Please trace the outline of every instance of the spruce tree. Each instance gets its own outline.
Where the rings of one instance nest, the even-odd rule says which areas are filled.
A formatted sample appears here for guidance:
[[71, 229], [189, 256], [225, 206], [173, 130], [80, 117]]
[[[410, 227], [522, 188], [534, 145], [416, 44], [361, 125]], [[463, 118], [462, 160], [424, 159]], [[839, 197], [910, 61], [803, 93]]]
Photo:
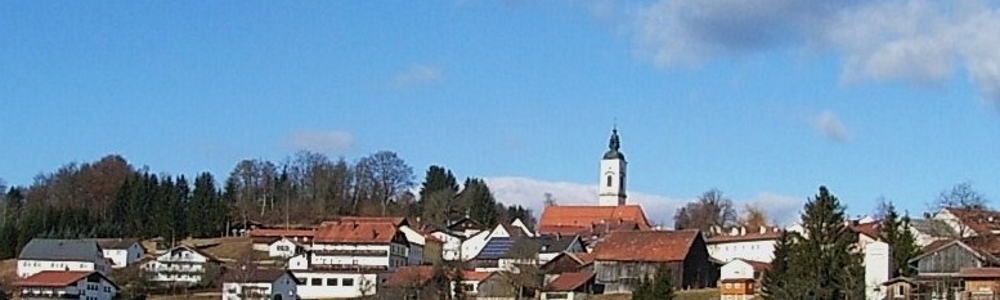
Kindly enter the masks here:
[[794, 273], [798, 268], [792, 268], [793, 262], [790, 260], [796, 257], [790, 252], [794, 250], [795, 243], [798, 235], [793, 232], [783, 232], [775, 245], [774, 252], [774, 256], [769, 269], [764, 272], [761, 281], [761, 296], [767, 300], [781, 300], [802, 298], [805, 294], [801, 291], [799, 282], [803, 279]]
[[662, 264], [658, 266], [652, 285], [650, 293], [651, 299], [667, 300], [671, 300], [675, 298], [674, 292], [674, 288], [671, 282], [672, 271], [665, 265]]
[[631, 296], [631, 300], [651, 300], [656, 299], [652, 295], [653, 290], [652, 281], [645, 277], [640, 279], [637, 285], [633, 291]]
[[846, 225], [845, 208], [834, 195], [829, 192], [826, 187], [821, 186], [817, 195], [806, 203], [802, 220], [805, 235], [800, 243], [793, 244], [793, 260], [801, 266], [804, 273], [800, 278], [807, 278], [812, 280], [802, 285], [808, 288], [806, 296], [818, 299], [862, 299], [864, 294], [862, 255], [857, 246], [858, 237]]
[[879, 238], [890, 246], [891, 251], [892, 277], [904, 276], [909, 277], [916, 275], [916, 269], [909, 265], [909, 260], [919, 254], [920, 249], [916, 244], [916, 240], [913, 234], [910, 230], [909, 217], [907, 216], [900, 217], [893, 204], [890, 202], [885, 205], [885, 212], [879, 228]]

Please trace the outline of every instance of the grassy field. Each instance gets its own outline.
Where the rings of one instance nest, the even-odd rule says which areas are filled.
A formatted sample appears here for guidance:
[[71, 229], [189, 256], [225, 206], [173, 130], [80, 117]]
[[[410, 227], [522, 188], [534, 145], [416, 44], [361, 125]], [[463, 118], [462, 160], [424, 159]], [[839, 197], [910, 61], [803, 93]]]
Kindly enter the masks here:
[[[719, 294], [717, 289], [702, 289], [700, 290], [695, 290], [679, 291], [675, 294], [677, 295], [676, 300], [719, 300]], [[627, 300], [631, 299], [631, 294], [611, 294], [609, 295], [597, 295], [591, 298], [593, 300]]]

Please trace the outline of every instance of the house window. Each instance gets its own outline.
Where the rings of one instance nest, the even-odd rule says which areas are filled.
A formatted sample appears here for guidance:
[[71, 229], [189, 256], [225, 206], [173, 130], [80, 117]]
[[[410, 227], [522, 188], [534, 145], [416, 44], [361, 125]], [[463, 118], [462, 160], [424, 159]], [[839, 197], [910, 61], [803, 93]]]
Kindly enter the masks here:
[[897, 285], [896, 288], [896, 293], [895, 291], [896, 296], [902, 296], [905, 294], [904, 290], [904, 286], [902, 285]]
[[306, 285], [309, 280], [309, 278], [303, 277], [301, 278], [297, 278], [297, 282], [295, 282], [299, 285]]
[[345, 286], [354, 286], [354, 279], [352, 278], [344, 278], [342, 281], [342, 285]]
[[321, 286], [322, 284], [322, 278], [313, 278], [310, 285], [313, 286]]
[[277, 251], [289, 251], [289, 247], [286, 245], [279, 245], [276, 247]]
[[338, 281], [337, 278], [330, 278], [326, 279], [326, 285], [329, 286], [336, 286], [338, 285]]

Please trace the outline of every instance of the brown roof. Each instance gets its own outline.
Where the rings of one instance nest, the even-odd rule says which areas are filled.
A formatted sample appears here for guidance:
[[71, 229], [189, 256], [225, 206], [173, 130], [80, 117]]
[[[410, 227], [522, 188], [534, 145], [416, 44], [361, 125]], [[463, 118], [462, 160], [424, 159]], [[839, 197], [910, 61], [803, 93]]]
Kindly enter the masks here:
[[254, 238], [263, 238], [265, 237], [269, 238], [292, 237], [312, 237], [316, 234], [316, 230], [306, 229], [255, 229], [250, 231], [250, 236]]
[[988, 234], [1000, 229], [1000, 212], [997, 212], [983, 209], [967, 208], [949, 207], [944, 209], [948, 211], [961, 221], [967, 228], [978, 234]]
[[415, 287], [422, 286], [432, 279], [434, 272], [433, 266], [403, 266], [396, 269], [394, 273], [390, 275], [384, 284], [387, 287]]
[[313, 242], [324, 243], [339, 243], [362, 244], [386, 244], [390, 243], [398, 232], [397, 226], [392, 223], [384, 222], [344, 222], [335, 221], [331, 222], [324, 222], [316, 232]]
[[589, 281], [594, 278], [594, 273], [590, 272], [574, 272], [570, 273], [565, 273], [561, 274], [554, 280], [547, 285], [545, 289], [547, 291], [551, 291], [566, 292], [575, 290]]
[[77, 282], [97, 272], [93, 271], [42, 271], [26, 278], [21, 279], [14, 282], [14, 286], [31, 287], [63, 287], [73, 285]]
[[994, 268], [961, 268], [957, 276], [961, 278], [1000, 278], [1000, 268]]
[[342, 223], [349, 222], [362, 222], [391, 223], [396, 226], [409, 225], [405, 217], [371, 217], [349, 216], [342, 216], [335, 220], [324, 222], [322, 223], [334, 223], [338, 222]]
[[271, 283], [287, 273], [291, 279], [296, 280], [294, 274], [287, 270], [277, 269], [252, 268], [248, 270], [245, 270], [238, 268], [227, 271], [227, 272], [223, 277], [223, 282], [234, 283]]
[[610, 233], [594, 250], [595, 260], [602, 261], [632, 261], [655, 262], [666, 262], [683, 261], [692, 247], [696, 239], [700, 238], [700, 232], [696, 230], [679, 230], [677, 231], [618, 231]]
[[574, 257], [579, 261], [581, 265], [588, 265], [594, 262], [595, 256], [593, 253], [588, 253], [585, 252], [581, 253], [566, 253]]
[[880, 231], [878, 222], [870, 222], [872, 223], [857, 224], [853, 224], [849, 226], [850, 230], [856, 233], [862, 234], [877, 240], [879, 236], [879, 231]]
[[546, 206], [543, 211], [539, 223], [540, 232], [542, 228], [575, 227], [581, 227], [585, 228], [605, 224], [620, 224], [628, 222], [637, 224], [640, 230], [649, 230], [651, 227], [640, 205], [606, 206], [568, 206], [558, 205], [556, 206]]
[[764, 271], [770, 268], [770, 263], [739, 258], [737, 259], [745, 262], [750, 265], [755, 272], [759, 272]]
[[491, 275], [493, 273], [489, 272], [484, 272], [468, 271], [464, 271], [463, 270], [462, 275], [463, 280], [472, 281], [481, 281], [485, 279]]

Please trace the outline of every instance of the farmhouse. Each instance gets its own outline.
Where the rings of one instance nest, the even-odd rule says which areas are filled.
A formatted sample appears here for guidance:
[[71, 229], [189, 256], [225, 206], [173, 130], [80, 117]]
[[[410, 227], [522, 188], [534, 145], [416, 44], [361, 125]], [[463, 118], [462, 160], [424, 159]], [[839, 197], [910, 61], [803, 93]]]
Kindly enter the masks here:
[[69, 299], [92, 300], [110, 300], [116, 298], [118, 287], [100, 272], [92, 271], [41, 271], [26, 278], [22, 278], [14, 282], [16, 293], [20, 299]]
[[48, 239], [34, 238], [22, 250], [18, 256], [17, 273], [19, 277], [25, 278], [43, 271], [95, 271], [105, 275], [108, 270], [107, 261], [98, 245], [95, 241], [60, 239]]
[[671, 281], [676, 287], [684, 289], [714, 287], [718, 277], [718, 269], [711, 261], [701, 233], [697, 230], [681, 230], [677, 231], [631, 231], [611, 232], [594, 250], [595, 261], [594, 266], [597, 283], [605, 285], [605, 293], [631, 292], [641, 278], [652, 277], [660, 266], [670, 269], [672, 276]]

